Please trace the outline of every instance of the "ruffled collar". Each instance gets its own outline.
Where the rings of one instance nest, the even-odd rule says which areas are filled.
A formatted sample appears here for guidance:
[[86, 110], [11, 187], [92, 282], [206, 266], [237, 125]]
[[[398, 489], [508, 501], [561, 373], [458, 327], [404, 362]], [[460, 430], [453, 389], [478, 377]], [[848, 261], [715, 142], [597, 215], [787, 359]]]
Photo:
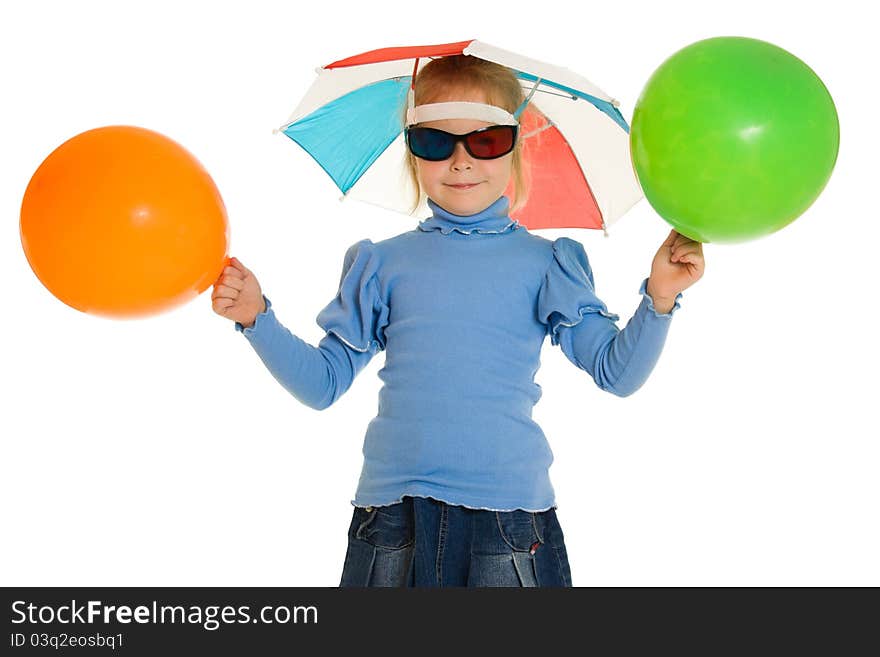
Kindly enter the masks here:
[[510, 232], [522, 226], [508, 216], [509, 200], [506, 196], [502, 196], [484, 210], [473, 215], [463, 216], [452, 214], [435, 203], [432, 199], [428, 198], [427, 203], [432, 212], [433, 216], [419, 223], [418, 228], [427, 232], [438, 229], [442, 234], [447, 235], [454, 231], [467, 235], [472, 233], [485, 234], [500, 234]]

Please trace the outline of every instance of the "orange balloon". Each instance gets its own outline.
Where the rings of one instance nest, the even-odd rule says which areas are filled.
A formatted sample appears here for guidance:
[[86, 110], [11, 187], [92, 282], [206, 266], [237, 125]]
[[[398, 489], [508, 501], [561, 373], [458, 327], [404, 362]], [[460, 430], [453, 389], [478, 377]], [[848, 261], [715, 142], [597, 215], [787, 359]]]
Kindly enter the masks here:
[[229, 238], [228, 216], [216, 185], [199, 161], [178, 143], [154, 131], [132, 126], [109, 126], [83, 132], [62, 144], [43, 161], [29, 182], [21, 207], [20, 231], [23, 248], [31, 268], [45, 287], [62, 302], [84, 312], [114, 318], [131, 318], [156, 314], [190, 301], [214, 283], [225, 267]]

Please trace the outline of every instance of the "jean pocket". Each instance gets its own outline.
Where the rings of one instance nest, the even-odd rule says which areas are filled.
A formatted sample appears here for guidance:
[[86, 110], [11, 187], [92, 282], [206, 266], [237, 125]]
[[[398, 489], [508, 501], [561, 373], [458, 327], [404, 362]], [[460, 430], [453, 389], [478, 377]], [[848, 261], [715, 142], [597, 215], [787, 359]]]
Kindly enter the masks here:
[[554, 509], [549, 510], [539, 513], [536, 519], [540, 531], [546, 544], [545, 555], [552, 554], [552, 565], [549, 559], [542, 563], [542, 578], [546, 581], [556, 580], [555, 585], [567, 587], [572, 587], [572, 577], [563, 532]]
[[360, 510], [359, 519], [355, 532], [354, 537], [363, 541], [374, 547], [397, 550], [411, 546], [414, 542], [414, 520], [412, 502], [408, 497], [403, 501], [391, 505]]
[[495, 511], [499, 532], [503, 541], [514, 551], [533, 551], [544, 542], [537, 527], [535, 513], [518, 509], [511, 511]]

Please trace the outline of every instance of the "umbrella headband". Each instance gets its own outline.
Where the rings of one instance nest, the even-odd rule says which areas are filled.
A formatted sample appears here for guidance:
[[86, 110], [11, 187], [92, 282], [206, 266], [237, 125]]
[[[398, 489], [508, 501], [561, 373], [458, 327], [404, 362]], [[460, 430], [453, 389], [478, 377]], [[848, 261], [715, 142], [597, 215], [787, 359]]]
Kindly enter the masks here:
[[406, 123], [407, 127], [419, 123], [448, 119], [470, 119], [483, 121], [499, 125], [518, 125], [518, 122], [514, 116], [502, 108], [496, 106], [473, 102], [455, 101], [420, 105], [415, 107], [408, 106]]

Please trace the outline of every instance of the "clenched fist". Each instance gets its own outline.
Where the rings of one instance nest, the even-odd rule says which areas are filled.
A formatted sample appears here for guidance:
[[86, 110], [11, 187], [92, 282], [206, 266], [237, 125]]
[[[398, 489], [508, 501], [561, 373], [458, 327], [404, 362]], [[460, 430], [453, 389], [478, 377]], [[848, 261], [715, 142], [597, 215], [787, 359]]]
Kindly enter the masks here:
[[261, 288], [254, 274], [235, 258], [231, 258], [214, 285], [212, 296], [212, 309], [218, 314], [230, 320], [239, 322], [246, 328], [253, 326], [257, 315], [266, 310]]
[[674, 228], [659, 249], [654, 257], [646, 291], [651, 296], [658, 311], [665, 313], [670, 311], [678, 294], [692, 285], [702, 277], [705, 269], [705, 261], [701, 243], [678, 233]]

